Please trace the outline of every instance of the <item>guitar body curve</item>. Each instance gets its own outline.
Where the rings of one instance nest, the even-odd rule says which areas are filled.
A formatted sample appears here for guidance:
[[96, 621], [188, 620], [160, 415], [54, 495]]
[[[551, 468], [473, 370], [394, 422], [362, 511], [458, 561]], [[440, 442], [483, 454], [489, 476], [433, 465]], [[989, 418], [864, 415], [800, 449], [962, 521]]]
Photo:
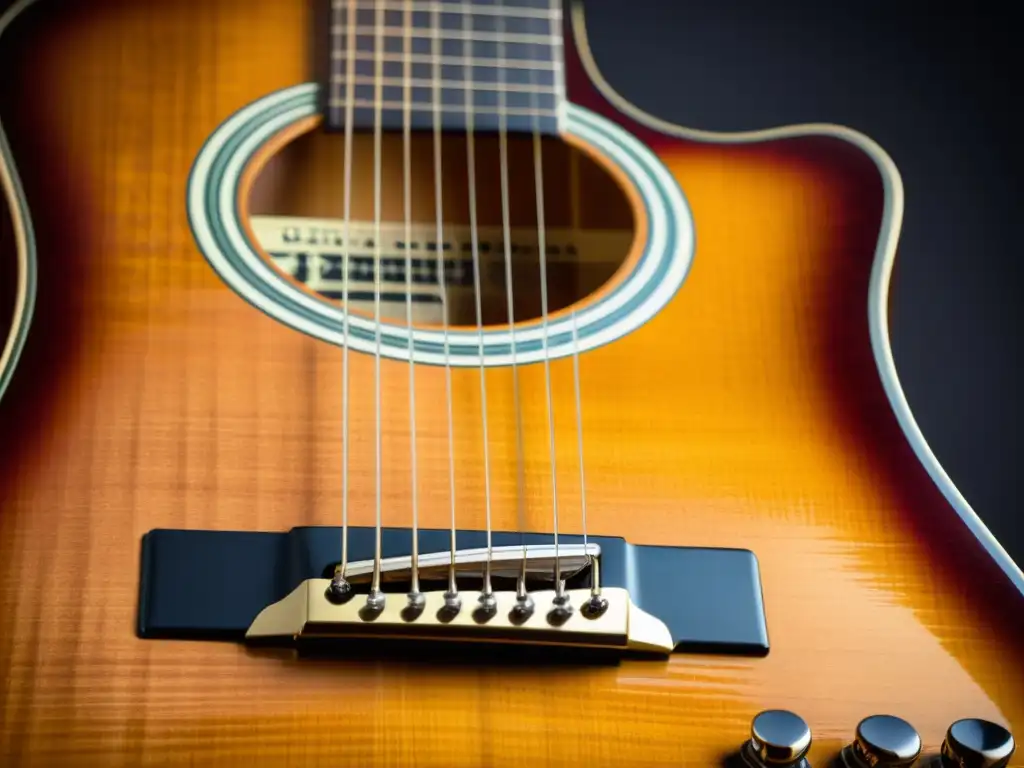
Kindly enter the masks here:
[[[0, 129], [0, 184], [11, 227], [0, 230], [0, 234], [11, 236], [0, 241], [14, 256], [0, 274], [4, 281], [4, 290], [0, 295], [0, 311], [6, 310], [5, 325], [1, 326], [6, 332], [0, 339], [0, 400], [6, 391], [25, 344], [32, 318], [36, 291], [36, 261], [34, 235], [30, 212], [26, 206], [20, 180], [11, 158], [11, 151], [5, 134]], [[15, 17], [19, 9], [13, 7], [0, 16], [0, 34]]]
[[[692, 220], [694, 245], [678, 288], [647, 318], [580, 357], [589, 531], [640, 543], [749, 548], [759, 560], [771, 647], [766, 659], [675, 654], [667, 661], [627, 660], [615, 666], [537, 667], [357, 659], [313, 662], [225, 643], [141, 640], [134, 634], [140, 536], [154, 528], [269, 530], [339, 523], [340, 356], [336, 346], [290, 327], [244, 301], [205, 258], [188, 211], [188, 184], [205, 143], [240, 109], [308, 82], [308, 10], [303, 3], [104, 0], [52, 8], [40, 1], [2, 41], [0, 61], [12, 84], [0, 107], [35, 225], [40, 284], [31, 336], [0, 406], [3, 443], [0, 483], [0, 662], [5, 677], [0, 754], [11, 765], [312, 764], [331, 758], [358, 765], [615, 765], [711, 765], [741, 745], [758, 710], [785, 707], [801, 714], [813, 729], [812, 764], [823, 764], [851, 739], [858, 719], [884, 711], [912, 721], [932, 755], [954, 719], [980, 716], [1024, 733], [1024, 653], [1019, 575], [927, 454], [885, 361], [885, 285], [899, 227], [898, 175], [847, 136], [812, 131], [744, 138], [689, 134], [624, 110], [591, 67], [581, 26], [568, 40], [569, 100], [642, 143], [680, 189]], [[442, 369], [425, 363], [417, 372], [420, 425], [420, 524], [443, 529], [448, 521], [448, 444], [444, 441]], [[522, 367], [526, 514], [530, 530], [551, 531], [544, 374], [536, 364]], [[454, 370], [460, 527], [484, 527], [477, 370]], [[409, 524], [407, 364], [382, 361], [387, 467], [384, 474], [389, 524]], [[517, 529], [515, 448], [507, 367], [488, 369], [494, 528]], [[372, 356], [352, 354], [353, 524], [372, 525]], [[562, 515], [578, 531], [579, 489], [571, 360], [562, 356], [551, 363]], [[622, 284], [652, 236], [648, 225], [602, 296]], [[665, 590], [700, 590], [705, 585], [666, 582]]]

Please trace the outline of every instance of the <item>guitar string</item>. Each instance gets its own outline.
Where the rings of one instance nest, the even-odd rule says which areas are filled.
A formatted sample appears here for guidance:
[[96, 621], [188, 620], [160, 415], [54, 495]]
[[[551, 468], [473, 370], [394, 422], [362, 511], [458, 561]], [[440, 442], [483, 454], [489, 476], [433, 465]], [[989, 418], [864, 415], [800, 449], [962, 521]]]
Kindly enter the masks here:
[[[596, 561], [589, 556], [587, 525], [587, 502], [581, 396], [580, 367], [578, 341], [578, 328], [576, 311], [574, 307], [570, 312], [574, 395], [576, 416], [577, 446], [579, 469], [580, 499], [582, 534], [584, 556], [591, 565], [596, 568]], [[591, 593], [594, 598], [599, 597], [602, 589], [595, 569], [591, 585]]]
[[[343, 309], [342, 382], [342, 550], [341, 563], [335, 575], [335, 586], [342, 595], [350, 589], [347, 580], [348, 556], [349, 480], [349, 366], [350, 344], [349, 305], [349, 285], [351, 254], [350, 238], [354, 95], [352, 86], [346, 83], [345, 107], [343, 221], [342, 305]], [[346, 76], [351, 79], [354, 75], [355, 56], [351, 54], [355, 48], [356, 3], [348, 3], [347, 18], [346, 49], [349, 53], [346, 63]], [[344, 0], [335, 0], [334, 8], [339, 14]]]
[[408, 59], [411, 50], [412, 0], [406, 0], [404, 19], [406, 32], [404, 44], [406, 59], [404, 66], [405, 82], [404, 94], [405, 108], [403, 118], [403, 159], [405, 232], [404, 237], [406, 281], [406, 314], [408, 338], [409, 368], [409, 400], [412, 534], [410, 590], [409, 599], [414, 606], [420, 601], [418, 528], [419, 524], [418, 503], [417, 423], [416, 414], [416, 380], [414, 355], [412, 282], [411, 229], [412, 208], [411, 199], [411, 64]]
[[[564, 583], [561, 577], [559, 537], [559, 520], [556, 443], [550, 359], [548, 340], [548, 291], [543, 170], [542, 148], [539, 119], [534, 113], [532, 134], [534, 165], [541, 303], [541, 336], [544, 373], [551, 473], [552, 508], [554, 559], [555, 600], [564, 599]], [[536, 93], [530, 93], [531, 107], [536, 107]], [[536, 84], [536, 70], [531, 70], [531, 84]]]
[[456, 576], [457, 531], [456, 526], [456, 494], [454, 460], [454, 439], [452, 393], [452, 376], [450, 360], [448, 305], [444, 249], [442, 185], [442, 146], [440, 88], [441, 81], [440, 28], [440, 11], [435, 7], [431, 12], [432, 94], [433, 108], [432, 119], [434, 162], [434, 186], [436, 225], [435, 234], [439, 284], [442, 306], [443, 361], [445, 377], [449, 478], [450, 520], [450, 555], [446, 604], [455, 605], [458, 599], [458, 590]]
[[[574, 400], [576, 423], [577, 450], [579, 470], [580, 506], [582, 537], [584, 556], [592, 565], [591, 596], [596, 599], [600, 597], [601, 589], [596, 559], [589, 557], [587, 513], [586, 473], [584, 447], [580, 363], [577, 310], [574, 306], [570, 311], [570, 318]], [[562, 61], [562, 41], [560, 36], [556, 45], [558, 53], [553, 59], [556, 67], [553, 81], [557, 101], [564, 99], [564, 68], [558, 63]], [[573, 161], [576, 172], [570, 182], [575, 187], [572, 191], [573, 199], [573, 231], [580, 229], [578, 154], [574, 150]], [[561, 22], [560, 9], [556, 17]]]
[[500, 169], [504, 264], [506, 291], [507, 317], [510, 341], [510, 362], [516, 439], [517, 527], [519, 532], [522, 560], [516, 588], [517, 598], [523, 600], [527, 595], [528, 552], [525, 537], [525, 464], [523, 440], [523, 425], [515, 330], [514, 292], [511, 250], [511, 227], [507, 123], [505, 89], [507, 76], [506, 67], [506, 46], [503, 36], [505, 29], [504, 0], [499, 0], [496, 27], [499, 36], [497, 63], [499, 82], [498, 97]]
[[[381, 148], [382, 60], [382, 8], [378, 5], [376, 23], [375, 105], [376, 105], [374, 144], [375, 144], [375, 271], [374, 299], [376, 337], [375, 370], [376, 474], [376, 539], [372, 592], [380, 592], [381, 528], [382, 527], [381, 274], [380, 275], [381, 181], [382, 147]], [[479, 348], [481, 357], [481, 400], [482, 400], [486, 501], [487, 506], [487, 572], [484, 593], [490, 593], [490, 569], [492, 559], [491, 495], [490, 496], [489, 442], [487, 434], [486, 381], [484, 368], [479, 254], [476, 220], [475, 159], [473, 149], [473, 115], [468, 115], [469, 131], [467, 145], [470, 178], [471, 239], [474, 263]], [[551, 399], [550, 358], [547, 350], [547, 300], [545, 229], [539, 127], [534, 114], [535, 174], [537, 179], [538, 237], [541, 257], [542, 327], [544, 328], [544, 365], [547, 394], [551, 457], [556, 576], [560, 576], [558, 544], [557, 471], [555, 466], [553, 404]], [[433, 12], [433, 41], [435, 175], [439, 269], [443, 307], [447, 308], [441, 191], [440, 130], [438, 91], [440, 58], [437, 54], [439, 26], [436, 9]], [[456, 552], [456, 504], [454, 486], [454, 441], [453, 441], [450, 348], [448, 343], [448, 319], [444, 312], [446, 399], [448, 413], [450, 494], [452, 518], [449, 592], [457, 592], [454, 574]], [[348, 224], [350, 220], [352, 122], [350, 116], [353, 102], [350, 86], [346, 92], [345, 270], [343, 275], [343, 302], [347, 311], [350, 249], [348, 245]], [[344, 431], [345, 432], [343, 455], [343, 576], [347, 565], [347, 537], [348, 479], [348, 317], [344, 318], [344, 369], [345, 386], [343, 386]], [[501, 109], [503, 227], [505, 231], [507, 296], [509, 306], [510, 329], [514, 333], [507, 189], [507, 136], [505, 132], [504, 109]], [[406, 248], [407, 322], [410, 327], [410, 434], [415, 435], [415, 376], [412, 360], [411, 311], [411, 253]], [[411, 240], [409, 131], [409, 84], [407, 79], [403, 106], [405, 111], [406, 244]], [[418, 504], [416, 498], [415, 437], [411, 448], [411, 463], [413, 468], [413, 501], [414, 537], [418, 528]], [[522, 467], [521, 409], [516, 401], [518, 467]], [[351, 38], [355, 28], [352, 18], [355, 4], [349, 4], [349, 50], [355, 49]], [[409, 35], [406, 35], [405, 75], [409, 75]], [[515, 400], [518, 401], [518, 377], [514, 377]], [[470, 89], [467, 89], [467, 112], [471, 112]], [[351, 75], [354, 56], [348, 56], [348, 70]], [[520, 530], [524, 529], [522, 504], [520, 504]], [[414, 541], [414, 563], [416, 558], [417, 543]], [[406, 0], [406, 17], [408, 21], [408, 0]], [[525, 568], [526, 545], [524, 544], [524, 568]], [[470, 67], [463, 63], [468, 74]], [[523, 499], [522, 489], [518, 498]], [[463, 17], [469, 23], [469, 15]], [[535, 101], [535, 93], [530, 98]]]
[[[485, 565], [481, 600], [486, 605], [485, 601], [492, 597], [491, 577], [492, 569], [492, 514], [486, 371], [484, 356], [481, 274], [480, 266], [476, 190], [475, 144], [473, 111], [474, 107], [472, 88], [466, 87], [465, 91], [465, 101], [467, 140], [467, 163], [471, 250], [474, 278], [475, 311], [478, 341], [480, 394], [481, 402], [481, 426], [483, 449], [483, 470], [484, 476], [487, 559]], [[472, 19], [470, 3], [463, 2], [463, 28], [467, 36], [472, 30]], [[473, 83], [472, 68], [468, 61], [463, 68], [466, 83]], [[461, 47], [464, 56], [472, 45], [463, 42]]]
[[[374, 119], [374, 314], [375, 336], [374, 375], [375, 399], [375, 509], [376, 513], [374, 561], [372, 582], [367, 605], [376, 608], [383, 607], [384, 598], [380, 589], [382, 556], [382, 425], [381, 380], [381, 351], [382, 341], [381, 318], [381, 292], [382, 270], [381, 266], [382, 170], [382, 90], [383, 62], [378, 55], [375, 68], [375, 97], [376, 107]], [[378, 4], [375, 16], [376, 35], [375, 50], [383, 51], [384, 8]]]

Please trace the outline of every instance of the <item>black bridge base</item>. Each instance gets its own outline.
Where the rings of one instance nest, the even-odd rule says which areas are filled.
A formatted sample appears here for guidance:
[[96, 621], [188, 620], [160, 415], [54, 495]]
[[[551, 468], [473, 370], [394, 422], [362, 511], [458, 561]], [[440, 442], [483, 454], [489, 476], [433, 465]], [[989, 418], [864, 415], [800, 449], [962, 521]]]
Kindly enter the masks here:
[[[340, 527], [300, 527], [284, 533], [183, 530], [153, 530], [142, 538], [141, 573], [137, 632], [142, 638], [242, 640], [253, 619], [266, 606], [283, 598], [307, 578], [329, 578], [340, 556]], [[601, 546], [600, 571], [603, 586], [627, 588], [635, 604], [666, 623], [679, 652], [765, 656], [769, 646], [758, 564], [753, 552], [744, 550], [633, 545], [620, 538], [590, 536], [589, 540]], [[349, 528], [350, 562], [374, 558], [374, 528]], [[387, 558], [411, 553], [411, 529], [391, 528], [382, 531], [382, 555]], [[493, 546], [552, 543], [550, 534], [493, 533]], [[420, 552], [448, 551], [448, 530], [420, 530]], [[484, 531], [459, 531], [457, 541], [460, 549], [487, 546]], [[559, 541], [566, 544], [583, 544], [581, 536], [560, 535]]]

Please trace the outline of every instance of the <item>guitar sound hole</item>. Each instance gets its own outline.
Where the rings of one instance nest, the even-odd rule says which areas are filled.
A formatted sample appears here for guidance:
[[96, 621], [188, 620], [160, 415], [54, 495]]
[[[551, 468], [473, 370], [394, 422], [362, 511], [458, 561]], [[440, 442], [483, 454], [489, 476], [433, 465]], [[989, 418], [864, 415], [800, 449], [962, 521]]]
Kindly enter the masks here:
[[[346, 169], [343, 134], [313, 130], [286, 145], [268, 161], [255, 181], [249, 202], [251, 231], [274, 265], [311, 292], [333, 303], [342, 302], [344, 283]], [[629, 201], [614, 177], [584, 152], [554, 137], [542, 140], [543, 207], [549, 311], [554, 312], [587, 298], [612, 278], [632, 247], [634, 220]], [[433, 136], [428, 133], [414, 133], [410, 145], [409, 181], [411, 215], [408, 220], [414, 323], [434, 327], [444, 321], [442, 294], [447, 293], [447, 321], [452, 327], [476, 325], [469, 180], [466, 136], [446, 133], [441, 142], [442, 240], [446, 292], [441, 290], [438, 249]], [[374, 311], [374, 264], [382, 264], [382, 319], [403, 324], [406, 317], [406, 237], [404, 144], [401, 134], [385, 133], [380, 154], [380, 244], [376, 242], [374, 136], [360, 132], [353, 137], [348, 228], [350, 311], [372, 316]], [[539, 319], [542, 309], [534, 146], [531, 136], [508, 136], [508, 220], [515, 321]], [[478, 134], [475, 138], [477, 248], [479, 255], [483, 325], [500, 327], [508, 323], [500, 151], [497, 134]]]

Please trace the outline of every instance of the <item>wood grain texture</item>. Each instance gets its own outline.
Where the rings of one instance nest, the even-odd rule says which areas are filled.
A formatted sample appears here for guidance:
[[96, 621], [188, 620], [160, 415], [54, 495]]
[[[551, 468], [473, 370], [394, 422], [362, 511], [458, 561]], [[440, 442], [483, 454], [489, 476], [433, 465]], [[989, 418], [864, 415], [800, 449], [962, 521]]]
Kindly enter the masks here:
[[[6, 84], [1, 103], [37, 220], [42, 275], [36, 325], [25, 359], [0, 410], [0, 669], [3, 673], [0, 761], [7, 765], [361, 765], [709, 765], [743, 742], [751, 716], [764, 707], [792, 707], [813, 725], [815, 764], [824, 764], [868, 713], [889, 712], [911, 720], [934, 752], [948, 723], [961, 716], [989, 717], [1024, 732], [1024, 669], [1020, 601], [974, 546], [907, 446], [882, 392], [867, 338], [866, 292], [881, 203], [878, 176], [856, 151], [822, 139], [733, 148], [660, 140], [656, 147], [686, 193], [698, 226], [698, 254], [685, 286], [665, 311], [629, 338], [586, 355], [581, 363], [590, 531], [639, 542], [749, 547], [760, 557], [773, 650], [767, 659], [688, 657], [597, 668], [532, 668], [359, 661], [306, 662], [226, 644], [142, 641], [133, 634], [140, 535], [153, 527], [276, 529], [340, 522], [340, 354], [258, 314], [219, 282], [192, 242], [183, 210], [188, 167], [204, 140], [234, 109], [274, 89], [306, 80], [306, 4], [276, 0], [105, 0], [72, 5], [40, 4], [0, 55]], [[440, 527], [447, 523], [447, 446], [440, 371], [425, 368], [419, 377], [422, 523]], [[459, 525], [484, 525], [478, 373], [455, 375], [455, 445]], [[384, 363], [386, 524], [409, 521], [408, 416], [404, 365]], [[542, 369], [523, 369], [527, 518], [531, 528], [550, 531], [551, 501]], [[488, 373], [495, 527], [516, 529], [515, 433], [508, 371]], [[353, 521], [372, 523], [372, 364], [353, 357]], [[565, 526], [577, 530], [579, 501], [570, 362], [553, 365], [560, 498]]]

